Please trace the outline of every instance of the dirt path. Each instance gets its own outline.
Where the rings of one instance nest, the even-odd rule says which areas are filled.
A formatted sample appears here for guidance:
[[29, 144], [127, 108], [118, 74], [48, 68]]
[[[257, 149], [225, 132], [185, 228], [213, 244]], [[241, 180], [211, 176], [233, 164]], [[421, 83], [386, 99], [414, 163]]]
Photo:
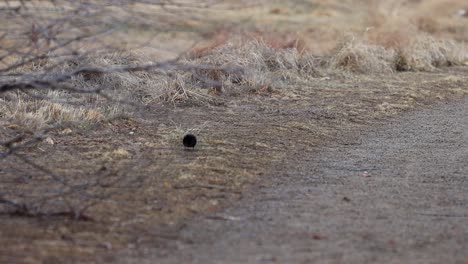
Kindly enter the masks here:
[[[415, 112], [382, 125], [360, 136], [305, 153], [300, 153], [275, 169], [274, 184], [257, 190], [223, 212], [198, 218], [185, 228], [169, 250], [158, 249], [147, 252], [147, 263], [395, 263], [465, 263], [468, 258], [468, 184], [468, 100], [456, 104], [436, 106], [432, 109]], [[140, 258], [127, 257], [120, 259], [127, 263], [143, 263]]]

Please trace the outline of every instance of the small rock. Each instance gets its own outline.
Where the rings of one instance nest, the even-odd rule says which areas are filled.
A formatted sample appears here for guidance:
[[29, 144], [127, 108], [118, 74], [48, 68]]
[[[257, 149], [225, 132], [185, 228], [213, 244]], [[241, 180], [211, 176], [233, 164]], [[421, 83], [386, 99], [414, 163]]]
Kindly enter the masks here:
[[112, 248], [112, 244], [109, 242], [104, 242], [100, 244], [100, 246], [108, 250], [111, 250]]
[[69, 128], [65, 128], [64, 130], [60, 131], [60, 134], [65, 135], [73, 133], [71, 132], [73, 131]]
[[362, 177], [370, 177], [371, 176], [369, 172], [367, 171], [365, 171], [359, 175]]
[[468, 17], [468, 13], [467, 10], [463, 9], [459, 9], [458, 11], [457, 9], [456, 15], [460, 17]]
[[313, 234], [312, 237], [314, 240], [322, 240], [327, 238], [326, 236], [319, 234]]
[[127, 248], [131, 249], [135, 249], [137, 247], [135, 246], [137, 245], [131, 243], [127, 244]]
[[132, 155], [125, 149], [123, 148], [119, 148], [117, 149], [112, 152], [113, 156], [122, 157], [128, 157]]
[[54, 140], [53, 142], [52, 138], [49, 137], [44, 140], [45, 143], [50, 145], [54, 145]]

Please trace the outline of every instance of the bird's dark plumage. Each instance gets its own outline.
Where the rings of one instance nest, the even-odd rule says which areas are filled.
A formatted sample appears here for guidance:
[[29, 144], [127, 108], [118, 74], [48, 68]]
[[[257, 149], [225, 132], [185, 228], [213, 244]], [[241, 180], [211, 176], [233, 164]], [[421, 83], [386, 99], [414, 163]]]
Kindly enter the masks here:
[[186, 134], [183, 139], [183, 145], [186, 147], [190, 148], [194, 148], [197, 142], [197, 139], [195, 135], [191, 134]]

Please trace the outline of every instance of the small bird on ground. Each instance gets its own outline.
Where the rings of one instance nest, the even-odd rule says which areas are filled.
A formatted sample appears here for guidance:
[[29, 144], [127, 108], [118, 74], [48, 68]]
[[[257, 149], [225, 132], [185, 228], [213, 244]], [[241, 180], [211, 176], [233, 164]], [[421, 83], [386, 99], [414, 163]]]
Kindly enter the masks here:
[[185, 147], [194, 149], [195, 146], [197, 142], [197, 139], [195, 135], [191, 134], [186, 134], [183, 139], [183, 144]]

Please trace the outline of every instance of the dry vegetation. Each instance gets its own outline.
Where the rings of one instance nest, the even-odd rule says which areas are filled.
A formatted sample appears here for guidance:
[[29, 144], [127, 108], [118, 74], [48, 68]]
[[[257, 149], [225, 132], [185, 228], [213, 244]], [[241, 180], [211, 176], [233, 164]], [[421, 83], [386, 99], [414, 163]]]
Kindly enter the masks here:
[[[463, 0], [425, 1], [350, 1], [259, 1], [242, 7], [235, 1], [223, 1], [207, 8], [203, 6], [180, 6], [123, 2], [125, 8], [104, 7], [89, 1], [91, 13], [60, 16], [38, 14], [36, 19], [29, 10], [12, 11], [18, 4], [0, 5], [0, 26], [6, 33], [0, 35], [0, 191], [0, 207], [3, 226], [0, 230], [0, 262], [44, 260], [59, 261], [65, 257], [90, 260], [99, 252], [105, 261], [116, 250], [126, 247], [144, 247], [145, 243], [161, 244], [174, 235], [160, 230], [177, 230], [185, 220], [196, 214], [215, 211], [233, 199], [237, 198], [275, 163], [291, 152], [321, 144], [347, 130], [355, 129], [372, 121], [439, 100], [458, 98], [468, 92], [467, 65], [468, 18], [456, 12], [468, 9]], [[188, 131], [195, 131], [201, 140], [198, 150], [192, 153], [180, 149], [180, 137]], [[30, 10], [43, 9], [45, 1], [34, 1]], [[47, 27], [61, 19], [69, 22], [62, 27]], [[81, 2], [75, 6], [66, 6], [66, 10], [82, 10]], [[14, 26], [7, 19], [22, 21]], [[111, 25], [103, 30], [95, 24]], [[69, 217], [87, 221], [70, 221]]]
[[[335, 71], [343, 70], [361, 74], [384, 73], [393, 73], [397, 71], [433, 71], [439, 67], [461, 65], [467, 62], [465, 18], [455, 14], [459, 10], [464, 10], [464, 5], [458, 1], [447, 1], [443, 4], [431, 0], [420, 4], [413, 4], [402, 1], [395, 1], [391, 4], [377, 1], [369, 1], [357, 7], [367, 10], [366, 16], [336, 33], [332, 46], [328, 41], [311, 39], [316, 33], [307, 34], [309, 29], [297, 28], [296, 38], [289, 34], [291, 23], [278, 26], [275, 33], [263, 33], [263, 24], [278, 17], [291, 20], [300, 18], [306, 26], [315, 19], [321, 24], [324, 16], [329, 21], [337, 20], [334, 13], [352, 9], [348, 4], [309, 3], [299, 1], [310, 13], [298, 13], [296, 17], [290, 15], [297, 6], [276, 4], [271, 5], [254, 4], [244, 12], [252, 17], [248, 28], [245, 24], [240, 31], [232, 26], [206, 34], [204, 25], [202, 36], [208, 36], [208, 40], [202, 41], [178, 62], [187, 65], [207, 65], [210, 69], [192, 70], [173, 68], [155, 72], [141, 71], [118, 71], [107, 73], [83, 73], [71, 77], [70, 82], [74, 87], [85, 87], [92, 90], [103, 86], [118, 100], [131, 98], [145, 104], [159, 102], [184, 102], [188, 100], [219, 103], [218, 94], [237, 95], [280, 85], [285, 80], [306, 80], [310, 78], [322, 77]], [[123, 105], [107, 104], [93, 95], [72, 95], [58, 91], [47, 92], [42, 99], [28, 99], [14, 95], [2, 99], [2, 116], [11, 122], [16, 121], [37, 127], [45, 123], [82, 120], [99, 121], [104, 116], [113, 116]], [[52, 69], [61, 72], [72, 72], [83, 67], [99, 67], [103, 69], [110, 66], [146, 65], [158, 60], [158, 56], [150, 59], [147, 54], [148, 46], [137, 46], [137, 52], [132, 52], [116, 43], [104, 45], [105, 51], [91, 50], [64, 62], [63, 58], [49, 54], [39, 60], [35, 60], [15, 68], [13, 72], [34, 73]], [[238, 20], [240, 9], [227, 9], [223, 11], [228, 14], [224, 22], [230, 26], [233, 13]], [[322, 51], [317, 52], [313, 46], [321, 43], [329, 50], [325, 55], [315, 56]], [[157, 4], [152, 8], [146, 8], [146, 12], [162, 12]], [[14, 54], [1, 60], [6, 65], [18, 54]], [[330, 31], [341, 25], [342, 21], [334, 21], [330, 26]], [[206, 21], [197, 21], [193, 27], [206, 24]], [[41, 57], [44, 52], [34, 49], [29, 53], [38, 53]], [[434, 28], [428, 29], [427, 20], [431, 20]], [[4, 37], [2, 42], [7, 43], [13, 41]], [[209, 18], [219, 23], [220, 17]], [[265, 16], [265, 8], [272, 8]], [[135, 9], [144, 9], [141, 3]], [[32, 41], [24, 38], [20, 42], [28, 42]], [[49, 108], [53, 114], [45, 114]], [[184, 20], [177, 25], [188, 22]], [[41, 42], [36, 45], [46, 45]]]

